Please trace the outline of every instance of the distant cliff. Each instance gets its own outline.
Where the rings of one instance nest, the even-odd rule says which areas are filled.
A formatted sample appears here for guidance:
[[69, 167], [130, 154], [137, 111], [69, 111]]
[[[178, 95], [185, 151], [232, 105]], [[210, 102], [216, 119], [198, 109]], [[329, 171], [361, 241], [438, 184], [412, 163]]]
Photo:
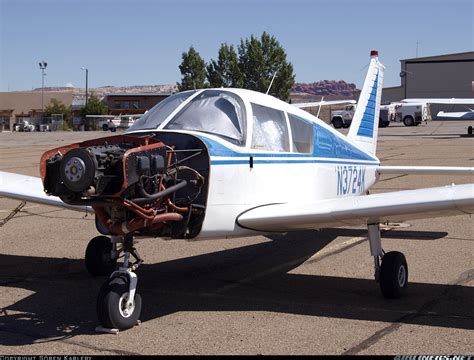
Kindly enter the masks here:
[[296, 83], [291, 90], [291, 93], [296, 94], [307, 94], [323, 96], [335, 96], [352, 97], [353, 93], [356, 88], [356, 85], [352, 83], [347, 83], [342, 80], [337, 81], [333, 80], [323, 80], [318, 82], [310, 83]]

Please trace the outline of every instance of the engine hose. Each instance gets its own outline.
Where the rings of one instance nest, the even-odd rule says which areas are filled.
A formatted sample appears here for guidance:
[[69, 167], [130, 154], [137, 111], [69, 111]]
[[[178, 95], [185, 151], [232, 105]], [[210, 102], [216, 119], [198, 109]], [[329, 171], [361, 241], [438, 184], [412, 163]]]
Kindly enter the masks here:
[[137, 204], [141, 204], [153, 201], [159, 198], [166, 196], [175, 192], [182, 188], [184, 188], [187, 184], [186, 180], [183, 180], [178, 183], [174, 185], [169, 187], [162, 191], [154, 194], [150, 194], [141, 186], [138, 187], [141, 195], [145, 197], [139, 198], [131, 199], [131, 201]]
[[172, 221], [179, 221], [183, 219], [183, 216], [177, 213], [165, 213], [157, 215], [151, 220], [146, 219], [137, 217], [131, 220], [120, 223], [113, 223], [110, 217], [103, 207], [95, 207], [94, 210], [96, 215], [101, 223], [105, 225], [109, 230], [111, 234], [116, 235], [125, 235], [132, 232], [145, 228], [149, 227], [161, 222]]

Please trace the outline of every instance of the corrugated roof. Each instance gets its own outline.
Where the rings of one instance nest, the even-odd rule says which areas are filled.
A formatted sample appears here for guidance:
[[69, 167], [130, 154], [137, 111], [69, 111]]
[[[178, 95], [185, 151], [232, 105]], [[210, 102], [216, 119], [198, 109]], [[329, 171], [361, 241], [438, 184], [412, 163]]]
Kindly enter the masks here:
[[447, 54], [435, 55], [433, 56], [421, 57], [405, 59], [399, 60], [402, 61], [408, 61], [412, 62], [421, 61], [444, 60], [470, 59], [474, 60], [474, 51], [469, 51], [471, 52], [466, 52]]

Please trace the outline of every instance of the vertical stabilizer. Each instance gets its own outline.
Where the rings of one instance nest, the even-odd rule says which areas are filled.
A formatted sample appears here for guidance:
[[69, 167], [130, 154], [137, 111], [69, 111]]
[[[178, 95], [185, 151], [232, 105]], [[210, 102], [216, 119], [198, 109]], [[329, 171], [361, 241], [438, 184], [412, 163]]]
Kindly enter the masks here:
[[350, 130], [347, 137], [356, 143], [360, 147], [371, 154], [375, 154], [377, 142], [379, 114], [381, 98], [382, 86], [384, 67], [378, 60], [378, 52], [374, 50], [371, 53], [371, 59], [368, 71], [351, 124]]

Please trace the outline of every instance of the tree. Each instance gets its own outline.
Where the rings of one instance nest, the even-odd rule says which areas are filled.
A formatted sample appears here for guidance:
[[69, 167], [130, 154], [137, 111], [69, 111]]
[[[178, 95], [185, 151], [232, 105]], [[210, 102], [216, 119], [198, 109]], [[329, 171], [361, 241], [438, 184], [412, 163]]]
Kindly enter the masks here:
[[274, 75], [275, 77], [269, 94], [288, 102], [291, 87], [293, 86], [295, 79], [292, 64], [286, 61], [286, 54], [283, 48], [274, 36], [270, 36], [267, 32], [264, 32], [259, 39], [252, 35], [250, 39], [242, 40], [239, 47], [239, 63], [241, 72], [243, 75], [243, 86], [246, 88], [266, 93]]
[[45, 108], [44, 110], [45, 116], [50, 117], [54, 114], [62, 114], [63, 116], [63, 120], [65, 121], [69, 121], [72, 117], [72, 111], [70, 107], [68, 107], [60, 101], [54, 98], [53, 97], [50, 102]]
[[204, 88], [207, 87], [206, 80], [206, 65], [204, 60], [200, 56], [198, 52], [191, 46], [188, 52], [182, 52], [182, 62], [179, 66], [182, 76], [181, 83], [177, 84], [180, 91]]
[[83, 107], [81, 111], [81, 115], [84, 117], [87, 115], [107, 115], [108, 113], [108, 109], [104, 103], [93, 93], [92, 93], [87, 102], [87, 106]]
[[218, 61], [212, 60], [210, 62], [206, 67], [207, 73], [207, 77], [210, 87], [232, 87], [239, 88], [243, 86], [243, 77], [240, 70], [238, 58], [233, 46], [226, 43], [221, 44], [218, 54]]

